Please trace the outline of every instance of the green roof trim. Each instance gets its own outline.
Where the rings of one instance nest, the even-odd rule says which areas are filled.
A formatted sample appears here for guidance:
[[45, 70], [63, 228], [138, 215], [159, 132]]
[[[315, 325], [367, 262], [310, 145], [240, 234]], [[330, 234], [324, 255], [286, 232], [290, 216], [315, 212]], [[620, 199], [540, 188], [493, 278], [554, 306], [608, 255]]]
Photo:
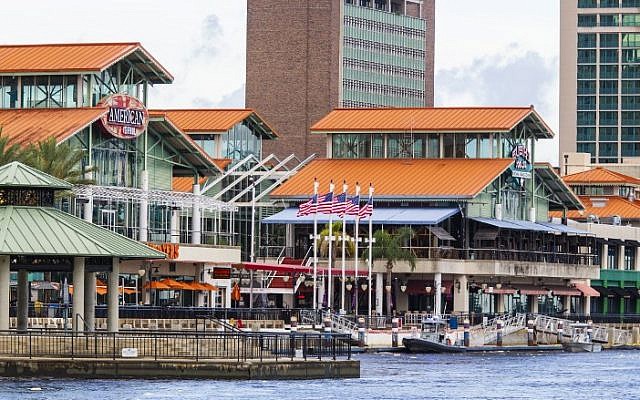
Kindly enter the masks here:
[[139, 242], [86, 221], [54, 208], [41, 208], [17, 206], [0, 207], [0, 254], [23, 255], [40, 255], [86, 257], [118, 257], [122, 259], [165, 259], [166, 255]]
[[5, 187], [44, 188], [65, 190], [70, 189], [74, 186], [65, 181], [50, 175], [31, 167], [16, 161], [10, 163], [0, 167], [0, 187]]

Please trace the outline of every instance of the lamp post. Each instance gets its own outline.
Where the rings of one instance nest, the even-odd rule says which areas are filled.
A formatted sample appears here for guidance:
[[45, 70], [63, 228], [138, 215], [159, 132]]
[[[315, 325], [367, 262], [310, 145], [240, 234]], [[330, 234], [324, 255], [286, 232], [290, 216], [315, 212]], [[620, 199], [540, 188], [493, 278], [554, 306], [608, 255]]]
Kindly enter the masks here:
[[[255, 185], [256, 187], [255, 181], [253, 177], [248, 177], [251, 185], [251, 196], [252, 194], [251, 203], [251, 223], [250, 246], [250, 260], [253, 264], [255, 261]], [[253, 307], [253, 269], [250, 269], [250, 291], [249, 308], [252, 309]]]

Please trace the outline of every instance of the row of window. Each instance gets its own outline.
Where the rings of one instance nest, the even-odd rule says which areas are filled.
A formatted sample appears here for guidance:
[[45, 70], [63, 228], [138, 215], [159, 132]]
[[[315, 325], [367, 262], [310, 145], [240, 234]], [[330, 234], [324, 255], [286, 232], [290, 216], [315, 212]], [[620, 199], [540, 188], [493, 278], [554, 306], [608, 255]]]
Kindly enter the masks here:
[[640, 78], [640, 65], [625, 64], [623, 65], [577, 65], [577, 79], [595, 79], [599, 76], [600, 79], [617, 79], [621, 75], [623, 79], [635, 79]]
[[344, 15], [344, 25], [362, 29], [368, 31], [386, 33], [390, 33], [407, 37], [425, 40], [426, 30], [400, 26], [377, 21], [349, 16]]
[[343, 61], [343, 67], [366, 72], [388, 75], [401, 76], [411, 79], [415, 79], [424, 80], [424, 69], [420, 70], [373, 62], [349, 58], [345, 58]]
[[396, 96], [424, 98], [424, 90], [411, 89], [392, 86], [361, 81], [353, 80], [344, 80], [343, 85], [346, 90], [350, 90]]
[[[613, 163], [618, 162], [618, 153], [622, 157], [636, 157], [640, 156], [640, 143], [628, 143], [624, 142], [620, 144], [613, 142], [599, 142], [597, 148], [599, 151], [597, 155], [599, 162], [604, 163]], [[577, 152], [588, 153], [595, 157], [596, 155], [596, 143], [592, 142], [577, 142]]]
[[[619, 118], [618, 117], [619, 111], [601, 111], [597, 113], [594, 111], [577, 111], [577, 126], [587, 126], [596, 124], [596, 114], [598, 114], [598, 121], [599, 125], [612, 125], [617, 126]], [[640, 125], [640, 111], [622, 111], [620, 119], [622, 125], [631, 125], [636, 126]]]
[[[600, 63], [611, 63], [615, 64], [622, 63], [640, 63], [640, 49], [622, 49], [621, 53], [621, 58], [619, 58], [619, 49], [602, 49], [600, 52]], [[580, 64], [595, 64], [598, 62], [597, 57], [597, 50], [578, 49], [577, 54], [577, 62]]]
[[588, 94], [596, 94], [596, 88], [599, 88], [598, 94], [618, 94], [618, 87], [620, 89], [621, 94], [640, 94], [640, 81], [636, 80], [623, 80], [619, 81], [615, 80], [600, 80], [597, 86], [595, 80], [579, 80], [577, 83], [577, 91], [579, 95]]
[[395, 3], [389, 3], [390, 9], [388, 9], [387, 4], [387, 0], [345, 0], [345, 4], [355, 5], [359, 5], [363, 7], [373, 8], [377, 10], [386, 11], [399, 14], [403, 11], [401, 4]]
[[366, 50], [378, 53], [384, 53], [395, 56], [399, 55], [424, 60], [425, 56], [425, 51], [423, 50], [400, 46], [350, 37], [344, 37], [344, 45], [349, 46], [355, 49], [359, 49]]
[[640, 14], [580, 14], [578, 16], [577, 27], [617, 27], [621, 26], [626, 27], [633, 27], [640, 26]]
[[[619, 138], [622, 142], [629, 141], [640, 141], [640, 127], [621, 127], [619, 136], [619, 132], [618, 127], [600, 127], [598, 130], [598, 141], [613, 141], [617, 142]], [[596, 141], [596, 127], [577, 127], [577, 141]]]
[[640, 0], [600, 0], [598, 4], [598, 0], [578, 0], [577, 8], [601, 8], [640, 7]]
[[[596, 96], [577, 96], [577, 111], [593, 111], [597, 109], [602, 110], [618, 110], [619, 106], [623, 110], [640, 110], [640, 96], [621, 96], [621, 100], [620, 104], [617, 96], [601, 96], [597, 99]], [[596, 104], [596, 99], [599, 100], [599, 105]]]
[[[577, 38], [577, 44], [578, 48], [596, 48], [598, 40], [600, 48], [617, 48], [621, 46], [624, 47], [640, 47], [640, 33], [624, 33], [620, 34], [616, 33], [602, 33], [598, 34], [594, 33], [578, 33]], [[640, 14], [637, 14], [638, 20], [640, 23]]]

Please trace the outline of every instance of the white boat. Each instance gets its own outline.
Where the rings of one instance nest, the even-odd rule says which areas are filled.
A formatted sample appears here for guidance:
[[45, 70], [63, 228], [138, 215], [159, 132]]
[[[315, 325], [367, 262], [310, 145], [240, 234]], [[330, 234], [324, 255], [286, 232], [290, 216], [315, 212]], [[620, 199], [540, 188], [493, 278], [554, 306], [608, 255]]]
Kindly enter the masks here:
[[466, 348], [457, 339], [457, 335], [454, 333], [447, 332], [448, 321], [435, 317], [428, 317], [423, 320], [421, 325], [422, 329], [419, 337], [403, 338], [403, 345], [409, 352], [416, 353], [454, 353], [465, 352]]
[[602, 344], [594, 342], [591, 337], [591, 327], [589, 324], [579, 323], [569, 325], [571, 336], [570, 340], [561, 343], [565, 351], [574, 353], [579, 352], [598, 352], [602, 351]]

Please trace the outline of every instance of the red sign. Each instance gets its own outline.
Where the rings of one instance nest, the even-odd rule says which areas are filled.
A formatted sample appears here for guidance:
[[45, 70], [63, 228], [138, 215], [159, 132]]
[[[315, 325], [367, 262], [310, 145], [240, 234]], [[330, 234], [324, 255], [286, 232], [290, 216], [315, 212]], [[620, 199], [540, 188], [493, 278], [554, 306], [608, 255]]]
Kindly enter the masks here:
[[114, 94], [102, 100], [98, 105], [107, 107], [108, 111], [101, 119], [103, 126], [107, 131], [114, 136], [123, 139], [134, 139], [144, 132], [148, 124], [149, 118], [147, 110], [140, 100], [126, 94]]
[[212, 274], [211, 274], [213, 279], [229, 279], [231, 276], [231, 269], [229, 268], [219, 268], [217, 267], [213, 269]]

